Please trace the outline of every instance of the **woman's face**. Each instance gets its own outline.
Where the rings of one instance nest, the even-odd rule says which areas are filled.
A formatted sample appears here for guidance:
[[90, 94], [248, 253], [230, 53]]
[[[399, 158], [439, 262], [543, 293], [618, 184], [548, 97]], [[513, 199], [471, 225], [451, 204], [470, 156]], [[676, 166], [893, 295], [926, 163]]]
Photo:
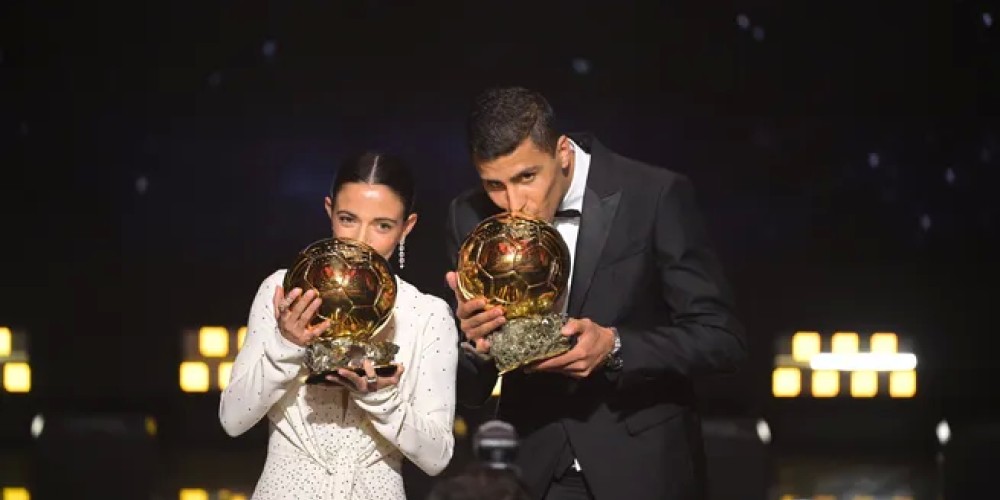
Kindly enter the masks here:
[[325, 198], [325, 207], [331, 221], [333, 235], [337, 237], [358, 240], [370, 245], [384, 258], [389, 259], [400, 241], [411, 231], [417, 219], [416, 213], [407, 216], [403, 201], [392, 189], [384, 184], [344, 183], [336, 194], [336, 199]]

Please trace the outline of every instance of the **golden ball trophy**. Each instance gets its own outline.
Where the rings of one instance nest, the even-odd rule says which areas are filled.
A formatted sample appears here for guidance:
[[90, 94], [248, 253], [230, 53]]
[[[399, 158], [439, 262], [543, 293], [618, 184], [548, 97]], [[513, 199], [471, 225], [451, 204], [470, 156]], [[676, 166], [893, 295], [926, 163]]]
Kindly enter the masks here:
[[507, 322], [490, 336], [491, 347], [488, 357], [492, 357], [501, 375], [530, 363], [564, 353], [572, 347], [572, 340], [560, 334], [566, 318], [555, 310], [567, 288], [571, 259], [568, 247], [556, 229], [545, 221], [525, 214], [515, 213], [501, 213], [485, 219], [470, 233], [459, 250], [457, 271], [459, 292], [465, 300], [481, 297], [486, 299], [488, 306], [500, 306], [504, 308]]
[[324, 382], [326, 376], [342, 368], [350, 369], [361, 376], [365, 376], [362, 364], [365, 359], [371, 359], [379, 376], [391, 376], [397, 368], [391, 363], [399, 348], [392, 342], [374, 339], [390, 320], [397, 295], [397, 285], [388, 262], [371, 247], [360, 241], [338, 238], [328, 238], [314, 242], [301, 251], [285, 275], [283, 285], [286, 295], [294, 288], [301, 288], [303, 293], [311, 289], [316, 291], [322, 303], [310, 324], [314, 325], [330, 319], [330, 326], [306, 347], [307, 384]]

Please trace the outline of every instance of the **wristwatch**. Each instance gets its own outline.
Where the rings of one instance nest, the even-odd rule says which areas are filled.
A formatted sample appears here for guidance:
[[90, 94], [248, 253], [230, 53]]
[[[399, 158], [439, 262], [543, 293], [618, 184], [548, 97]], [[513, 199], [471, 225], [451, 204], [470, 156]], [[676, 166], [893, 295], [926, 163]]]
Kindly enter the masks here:
[[613, 327], [610, 328], [613, 334], [613, 346], [605, 360], [604, 365], [607, 370], [621, 370], [623, 363], [623, 361], [620, 355], [621, 345], [621, 340], [620, 335], [617, 329]]

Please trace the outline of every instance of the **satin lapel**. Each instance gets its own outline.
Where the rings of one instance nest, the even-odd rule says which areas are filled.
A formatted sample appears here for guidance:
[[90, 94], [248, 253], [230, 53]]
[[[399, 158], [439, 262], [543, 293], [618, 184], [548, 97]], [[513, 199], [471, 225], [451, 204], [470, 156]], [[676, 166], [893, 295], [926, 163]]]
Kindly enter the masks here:
[[569, 303], [567, 311], [570, 317], [579, 317], [584, 302], [611, 229], [619, 203], [621, 192], [617, 191], [601, 199], [595, 191], [588, 187], [584, 195], [582, 215], [575, 255], [576, 260], [572, 280]]

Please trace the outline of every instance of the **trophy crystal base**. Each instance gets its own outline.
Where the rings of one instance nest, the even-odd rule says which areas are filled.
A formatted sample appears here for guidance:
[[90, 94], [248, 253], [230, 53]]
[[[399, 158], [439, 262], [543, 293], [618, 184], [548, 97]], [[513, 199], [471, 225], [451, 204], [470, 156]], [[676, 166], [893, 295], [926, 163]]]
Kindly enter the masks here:
[[491, 344], [489, 355], [494, 361], [501, 375], [514, 370], [530, 363], [559, 355], [571, 349], [573, 345], [573, 339], [562, 335], [561, 330], [566, 321], [566, 316], [561, 314], [549, 314], [529, 317], [511, 318], [498, 330], [489, 336]]
[[400, 347], [390, 342], [380, 341], [362, 341], [344, 337], [335, 337], [329, 338], [321, 337], [306, 347], [305, 365], [310, 372], [306, 383], [317, 383], [324, 382], [327, 375], [336, 375], [338, 369], [345, 368], [353, 371], [360, 376], [364, 377], [363, 360], [368, 359], [372, 360], [377, 376], [390, 376], [395, 373], [397, 367], [391, 364]]

